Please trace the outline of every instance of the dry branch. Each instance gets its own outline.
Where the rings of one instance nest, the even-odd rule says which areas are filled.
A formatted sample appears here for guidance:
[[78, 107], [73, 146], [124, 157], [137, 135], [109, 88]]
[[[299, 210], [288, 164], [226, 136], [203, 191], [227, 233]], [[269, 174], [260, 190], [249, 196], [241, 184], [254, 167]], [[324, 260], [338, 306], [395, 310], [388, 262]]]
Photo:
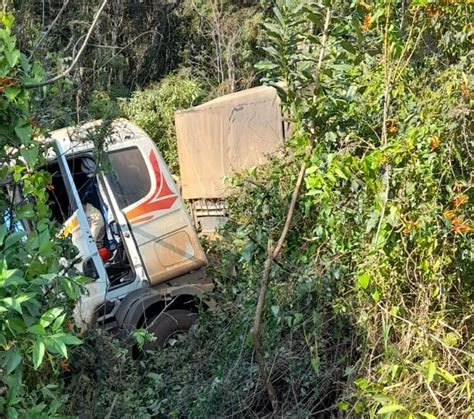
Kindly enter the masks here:
[[[314, 132], [311, 132], [310, 141], [306, 156], [301, 165], [298, 177], [287, 214], [286, 221], [277, 244], [273, 247], [271, 239], [268, 243], [267, 256], [264, 265], [264, 270], [255, 313], [254, 324], [251, 333], [253, 343], [257, 362], [259, 366], [260, 373], [270, 399], [274, 413], [278, 408], [278, 398], [273, 384], [270, 379], [267, 367], [261, 351], [260, 333], [261, 335], [261, 322], [265, 306], [265, 299], [270, 281], [271, 268], [274, 261], [279, 255], [290, 229], [297, 202], [306, 171], [306, 160], [311, 156], [314, 145]], [[316, 79], [319, 79], [319, 75], [324, 58], [331, 15], [331, 10], [327, 7], [324, 26], [321, 41], [321, 45], [319, 57], [316, 69]]]
[[63, 78], [75, 67], [83, 53], [102, 12], [106, 5], [108, 0], [104, 0], [97, 12], [89, 29], [82, 45], [76, 56], [70, 66], [65, 70], [51, 79], [44, 80], [40, 82], [34, 83], [28, 83], [23, 86], [29, 88], [36, 88], [45, 86], [53, 83]]

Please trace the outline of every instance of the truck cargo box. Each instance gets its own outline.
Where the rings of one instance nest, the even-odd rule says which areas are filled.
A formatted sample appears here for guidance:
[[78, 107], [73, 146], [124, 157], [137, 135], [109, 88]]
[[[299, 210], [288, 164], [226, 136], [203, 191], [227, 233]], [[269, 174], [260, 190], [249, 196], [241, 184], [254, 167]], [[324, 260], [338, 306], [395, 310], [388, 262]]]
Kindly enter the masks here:
[[234, 172], [264, 163], [270, 154], [274, 153], [281, 148], [284, 142], [285, 133], [279, 99], [276, 89], [265, 85], [220, 97], [202, 105], [186, 110], [176, 112], [175, 117], [183, 199], [189, 200], [216, 199], [224, 199], [229, 193], [222, 180]]

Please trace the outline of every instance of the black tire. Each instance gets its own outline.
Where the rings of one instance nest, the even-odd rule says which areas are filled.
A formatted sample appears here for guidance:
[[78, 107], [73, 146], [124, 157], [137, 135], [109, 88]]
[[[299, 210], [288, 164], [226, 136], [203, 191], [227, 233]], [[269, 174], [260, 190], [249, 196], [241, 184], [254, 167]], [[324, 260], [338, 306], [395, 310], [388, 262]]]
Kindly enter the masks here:
[[181, 309], [176, 309], [163, 312], [156, 316], [151, 322], [147, 329], [156, 336], [156, 340], [153, 342], [146, 342], [143, 348], [145, 350], [157, 349], [166, 345], [170, 339], [173, 336], [180, 332], [187, 332], [197, 319], [197, 314], [187, 310]]

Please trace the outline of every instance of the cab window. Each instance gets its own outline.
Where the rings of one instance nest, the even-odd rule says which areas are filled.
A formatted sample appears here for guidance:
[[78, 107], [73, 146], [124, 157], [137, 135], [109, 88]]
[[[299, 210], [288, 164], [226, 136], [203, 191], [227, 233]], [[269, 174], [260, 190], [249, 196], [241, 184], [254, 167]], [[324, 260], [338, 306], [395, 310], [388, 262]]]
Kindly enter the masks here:
[[151, 186], [151, 182], [148, 169], [142, 154], [137, 147], [128, 148], [109, 152], [108, 154], [111, 165], [111, 169], [107, 175], [112, 189], [120, 209], [127, 207], [146, 196], [150, 190]]

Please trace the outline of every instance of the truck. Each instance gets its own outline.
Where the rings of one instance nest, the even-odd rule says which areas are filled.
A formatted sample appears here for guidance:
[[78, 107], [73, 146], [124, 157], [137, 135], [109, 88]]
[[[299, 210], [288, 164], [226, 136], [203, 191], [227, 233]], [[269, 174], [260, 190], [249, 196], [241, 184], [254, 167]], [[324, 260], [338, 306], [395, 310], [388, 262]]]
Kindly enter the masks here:
[[[106, 151], [109, 168], [99, 169], [94, 158], [94, 143], [90, 139], [101, 122], [97, 121], [83, 125], [61, 129], [51, 133], [52, 151], [48, 156], [46, 170], [51, 174], [52, 183], [48, 189], [52, 217], [64, 226], [62, 234], [70, 237], [79, 254], [76, 270], [93, 279], [87, 284], [85, 292], [75, 309], [75, 320], [81, 327], [98, 322], [108, 330], [120, 328], [127, 330], [145, 327], [156, 336], [155, 345], [163, 345], [177, 333], [189, 329], [196, 317], [198, 305], [205, 294], [213, 288], [212, 282], [206, 276], [206, 257], [178, 189], [155, 143], [139, 128], [127, 120], [119, 119], [112, 122], [107, 139], [108, 145]], [[105, 220], [105, 244], [113, 256], [108, 260], [103, 259], [92, 234], [81, 200], [86, 190]]]
[[[225, 189], [222, 179], [233, 172], [264, 162], [268, 155], [277, 151], [283, 143], [284, 133], [278, 97], [274, 88], [262, 87], [219, 98], [201, 106], [176, 114], [182, 192], [187, 196], [193, 217], [189, 215], [182, 195], [156, 145], [143, 130], [125, 119], [117, 119], [110, 124], [102, 141], [107, 158], [98, 162], [93, 139], [104, 123], [97, 121], [53, 131], [48, 138], [52, 146], [44, 169], [50, 173], [52, 182], [48, 189], [51, 217], [63, 225], [62, 235], [71, 239], [78, 252], [74, 268], [93, 280], [85, 285], [86, 290], [75, 308], [74, 315], [76, 323], [82, 327], [99, 322], [106, 330], [131, 330], [146, 327], [156, 338], [155, 342], [146, 344], [146, 348], [165, 345], [190, 328], [196, 319], [199, 307], [208, 308], [214, 306], [209, 294], [214, 285], [206, 274], [207, 259], [199, 240], [197, 230], [212, 231], [225, 220]], [[93, 238], [83, 203], [85, 195], [104, 218], [104, 242], [99, 244]]]

